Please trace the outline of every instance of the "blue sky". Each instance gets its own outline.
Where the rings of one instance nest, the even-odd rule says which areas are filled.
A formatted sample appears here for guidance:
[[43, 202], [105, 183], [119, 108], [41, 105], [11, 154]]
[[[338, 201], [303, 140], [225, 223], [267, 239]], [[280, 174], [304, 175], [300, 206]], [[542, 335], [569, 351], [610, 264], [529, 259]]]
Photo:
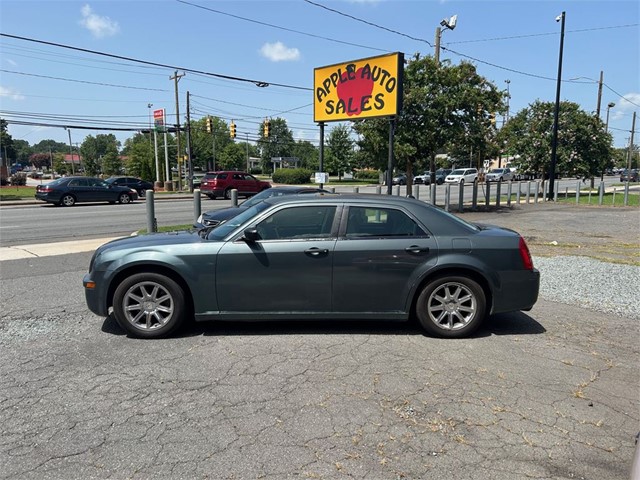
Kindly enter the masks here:
[[[512, 116], [535, 100], [555, 101], [561, 26], [554, 19], [564, 10], [566, 17], [561, 99], [576, 102], [586, 111], [596, 111], [599, 72], [605, 72], [600, 114], [604, 122], [609, 101], [616, 104], [610, 111], [609, 125], [616, 147], [627, 146], [634, 112], [640, 112], [640, 1], [430, 1], [378, 0], [342, 1], [306, 0], [272, 1], [149, 0], [145, 1], [1, 1], [0, 6], [0, 29], [2, 33], [174, 66], [300, 88], [268, 87], [188, 73], [179, 80], [180, 117], [185, 118], [187, 90], [192, 96], [191, 114], [195, 120], [209, 114], [236, 121], [239, 139], [256, 137], [261, 120], [268, 116], [285, 118], [296, 139], [318, 140], [318, 126], [313, 122], [312, 95], [313, 68], [393, 52], [433, 54], [434, 33], [441, 20], [457, 15], [456, 29], [443, 31], [441, 58], [457, 63], [472, 56], [480, 74], [511, 94], [510, 111]], [[0, 117], [62, 125], [121, 125], [142, 128], [149, 123], [150, 111], [163, 108], [175, 120], [174, 69], [150, 66], [2, 36], [0, 40]], [[33, 145], [43, 139], [69, 142], [64, 128], [10, 125], [8, 133]], [[110, 132], [72, 129], [72, 142], [82, 142], [84, 136]], [[122, 141], [133, 133], [113, 132]]]

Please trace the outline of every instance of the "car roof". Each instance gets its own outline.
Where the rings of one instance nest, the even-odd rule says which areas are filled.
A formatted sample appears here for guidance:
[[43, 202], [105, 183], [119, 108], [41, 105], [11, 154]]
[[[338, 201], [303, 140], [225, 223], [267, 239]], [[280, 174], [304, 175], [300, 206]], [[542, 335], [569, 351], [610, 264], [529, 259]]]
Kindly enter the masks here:
[[332, 203], [338, 202], [348, 204], [356, 204], [360, 205], [367, 204], [379, 206], [381, 203], [390, 206], [401, 207], [399, 206], [409, 207], [422, 206], [431, 207], [430, 205], [412, 198], [391, 195], [369, 194], [365, 193], [359, 194], [334, 194], [319, 193], [299, 196], [295, 195], [270, 197], [263, 201], [270, 204], [299, 203], [307, 203], [311, 204]]

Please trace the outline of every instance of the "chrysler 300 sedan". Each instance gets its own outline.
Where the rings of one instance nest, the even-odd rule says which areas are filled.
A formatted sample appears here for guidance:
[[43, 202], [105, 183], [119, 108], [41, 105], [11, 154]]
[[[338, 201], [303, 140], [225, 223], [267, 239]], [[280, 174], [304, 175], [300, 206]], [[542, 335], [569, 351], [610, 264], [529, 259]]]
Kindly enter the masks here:
[[196, 321], [219, 320], [316, 320], [331, 319], [404, 321], [415, 317], [429, 334], [444, 337], [461, 337], [471, 334], [489, 314], [531, 309], [537, 299], [540, 279], [524, 239], [514, 231], [492, 226], [470, 224], [433, 206], [410, 198], [376, 195], [311, 195], [266, 198], [211, 231], [152, 234], [116, 240], [97, 248], [83, 281], [89, 310], [102, 317], [112, 313], [120, 326], [134, 336], [150, 338], [169, 335], [194, 316]]

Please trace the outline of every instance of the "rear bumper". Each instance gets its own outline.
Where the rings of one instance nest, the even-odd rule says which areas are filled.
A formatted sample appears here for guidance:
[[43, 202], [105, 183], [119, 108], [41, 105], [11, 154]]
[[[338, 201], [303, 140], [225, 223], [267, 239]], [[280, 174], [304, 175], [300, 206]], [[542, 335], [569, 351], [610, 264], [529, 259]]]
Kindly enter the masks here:
[[536, 268], [531, 271], [515, 271], [501, 272], [500, 277], [500, 287], [494, 293], [493, 303], [491, 311], [492, 314], [524, 310], [530, 310], [538, 300], [540, 281], [540, 273]]

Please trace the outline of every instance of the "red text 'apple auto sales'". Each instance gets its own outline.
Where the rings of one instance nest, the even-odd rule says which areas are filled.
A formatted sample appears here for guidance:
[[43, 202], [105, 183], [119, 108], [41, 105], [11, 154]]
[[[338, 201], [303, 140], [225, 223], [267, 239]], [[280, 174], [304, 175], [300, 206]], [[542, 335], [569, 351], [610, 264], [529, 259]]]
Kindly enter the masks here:
[[[318, 103], [322, 104], [325, 98], [335, 91], [338, 99], [328, 99], [324, 105], [324, 112], [328, 115], [340, 115], [357, 116], [364, 112], [385, 110], [385, 93], [392, 94], [397, 89], [397, 79], [390, 71], [375, 65], [371, 67], [368, 63], [356, 70], [356, 63], [347, 64], [344, 71], [340, 67], [328, 75], [316, 88], [315, 95]], [[375, 85], [383, 88], [381, 92], [379, 88], [377, 93], [373, 95]]]

